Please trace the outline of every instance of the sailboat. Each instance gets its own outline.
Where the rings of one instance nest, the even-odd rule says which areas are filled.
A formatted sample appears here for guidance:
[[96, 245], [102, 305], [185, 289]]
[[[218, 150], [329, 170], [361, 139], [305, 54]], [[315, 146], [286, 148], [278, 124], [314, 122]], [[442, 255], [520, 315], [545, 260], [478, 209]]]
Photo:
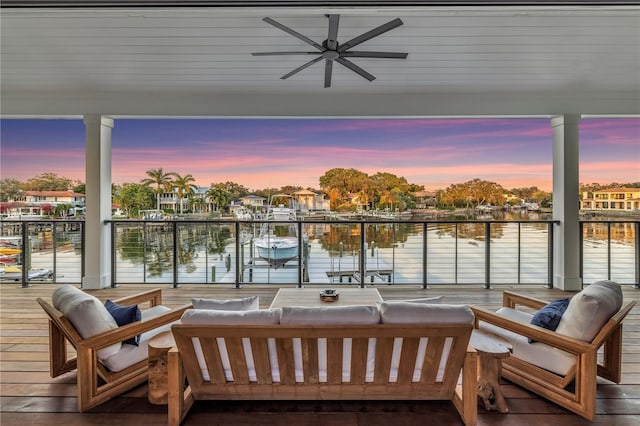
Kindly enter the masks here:
[[[277, 194], [272, 196], [265, 218], [266, 222], [261, 225], [258, 237], [254, 238], [254, 245], [257, 257], [268, 262], [270, 266], [277, 268], [283, 266], [289, 261], [297, 257], [299, 242], [296, 212], [292, 205], [292, 197], [285, 194]], [[282, 200], [289, 199], [289, 205], [279, 204], [273, 206], [273, 202]]]

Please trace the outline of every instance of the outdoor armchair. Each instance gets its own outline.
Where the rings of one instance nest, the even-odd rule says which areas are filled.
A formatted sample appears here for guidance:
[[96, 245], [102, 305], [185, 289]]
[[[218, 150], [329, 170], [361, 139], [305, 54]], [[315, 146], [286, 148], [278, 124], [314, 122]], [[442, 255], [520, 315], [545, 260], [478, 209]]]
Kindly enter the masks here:
[[[474, 307], [476, 327], [505, 338], [513, 345], [513, 355], [503, 360], [502, 376], [509, 380], [590, 420], [595, 417], [597, 375], [619, 384], [621, 377], [622, 351], [622, 321], [635, 304], [635, 300], [622, 305], [622, 294], [617, 283], [606, 281], [592, 284], [573, 297], [556, 330], [552, 331], [530, 323], [535, 313], [547, 305], [545, 301], [509, 292], [503, 293], [503, 307], [496, 312]], [[598, 351], [602, 348], [600, 363]]]
[[[161, 305], [162, 295], [159, 289], [149, 291], [113, 301], [122, 306], [148, 304], [149, 308], [141, 311], [141, 319], [126, 325], [114, 327], [109, 313], [100, 300], [70, 285], [65, 285], [55, 290], [52, 297], [53, 305], [41, 298], [36, 299], [49, 317], [50, 375], [56, 377], [77, 368], [77, 382], [78, 410], [82, 412], [92, 408], [146, 381], [148, 376], [148, 340], [159, 332], [170, 329], [171, 324], [178, 320], [189, 304], [174, 310]], [[69, 356], [67, 352], [67, 341], [76, 349], [76, 356]], [[130, 339], [137, 339], [138, 345], [121, 343]]]

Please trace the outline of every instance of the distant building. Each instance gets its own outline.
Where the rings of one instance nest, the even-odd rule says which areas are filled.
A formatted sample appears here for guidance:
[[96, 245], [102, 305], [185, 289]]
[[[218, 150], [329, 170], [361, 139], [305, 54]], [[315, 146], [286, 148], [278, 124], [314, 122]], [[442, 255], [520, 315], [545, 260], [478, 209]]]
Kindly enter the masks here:
[[324, 194], [315, 192], [305, 189], [292, 193], [297, 209], [302, 213], [316, 211], [330, 211], [330, 201], [326, 199]]
[[262, 209], [266, 204], [266, 198], [261, 196], [251, 194], [240, 198], [242, 205], [246, 207], [250, 210], [254, 211]]
[[628, 211], [636, 210], [640, 210], [640, 188], [624, 188], [614, 188], [596, 191], [592, 193], [584, 192], [580, 201], [580, 208], [586, 210]]
[[20, 196], [16, 198], [10, 203], [5, 203], [6, 209], [2, 212], [9, 216], [29, 216], [38, 217], [50, 214], [50, 209], [62, 205], [70, 205], [67, 215], [74, 215], [76, 211], [80, 213], [84, 211], [86, 198], [85, 194], [77, 193], [70, 191], [24, 191]]
[[416, 205], [416, 209], [425, 209], [437, 206], [436, 205], [436, 193], [428, 191], [419, 191], [415, 193]]

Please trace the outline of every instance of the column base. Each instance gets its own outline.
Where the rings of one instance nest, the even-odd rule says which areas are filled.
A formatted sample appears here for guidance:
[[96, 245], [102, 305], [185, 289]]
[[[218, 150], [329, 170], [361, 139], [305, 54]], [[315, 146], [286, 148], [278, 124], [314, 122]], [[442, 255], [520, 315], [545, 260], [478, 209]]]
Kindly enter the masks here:
[[582, 291], [582, 279], [578, 277], [572, 278], [565, 277], [558, 275], [554, 276], [553, 284], [554, 288], [555, 288], [567, 291]]
[[101, 276], [86, 276], [82, 278], [82, 285], [83, 289], [100, 289], [110, 287], [111, 277], [110, 275], [103, 275]]

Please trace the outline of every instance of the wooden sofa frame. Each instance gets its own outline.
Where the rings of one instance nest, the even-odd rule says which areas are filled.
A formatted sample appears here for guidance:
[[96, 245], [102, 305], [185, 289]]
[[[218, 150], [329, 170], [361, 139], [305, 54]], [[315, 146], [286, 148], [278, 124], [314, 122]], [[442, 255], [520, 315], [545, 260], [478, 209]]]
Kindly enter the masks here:
[[[97, 360], [97, 351], [100, 349], [180, 319], [183, 313], [191, 304], [180, 307], [143, 322], [135, 322], [86, 339], [81, 337], [69, 320], [49, 303], [40, 297], [37, 301], [48, 315], [49, 320], [50, 373], [52, 378], [77, 369], [77, 389], [78, 411], [84, 412], [146, 381], [148, 376], [148, 360], [141, 361], [118, 372], [111, 372]], [[162, 294], [160, 289], [154, 289], [146, 292], [115, 300], [117, 304], [126, 305], [143, 304], [148, 303], [150, 308], [162, 304]], [[76, 356], [69, 357], [67, 350], [67, 341], [76, 351]]]
[[[591, 342], [587, 342], [556, 333], [530, 324], [515, 321], [484, 309], [473, 307], [477, 327], [480, 320], [562, 350], [577, 357], [575, 365], [566, 376], [561, 376], [513, 356], [503, 360], [502, 376], [511, 381], [591, 421], [595, 417], [597, 375], [618, 384], [621, 379], [622, 351], [622, 321], [635, 304], [635, 300], [625, 304], [603, 327]], [[518, 305], [538, 310], [549, 302], [538, 299], [506, 291], [503, 295], [503, 306], [515, 309]], [[598, 350], [603, 347], [602, 362], [598, 363]]]
[[[172, 327], [176, 345], [168, 353], [169, 387], [168, 425], [177, 426], [182, 422], [195, 400], [451, 400], [467, 426], [477, 423], [477, 352], [468, 346], [473, 325], [342, 325], [338, 326], [278, 325], [210, 325], [178, 324]], [[412, 382], [420, 337], [428, 337], [428, 342], [420, 382]], [[327, 338], [327, 381], [320, 382], [318, 368], [318, 340], [322, 338]], [[394, 338], [403, 338], [397, 381], [391, 382], [389, 378]], [[366, 382], [367, 350], [368, 338], [376, 338], [374, 382]], [[294, 366], [293, 338], [300, 338], [302, 348], [303, 382], [296, 382]], [[343, 339], [352, 339], [350, 378], [348, 382], [342, 381]], [[275, 339], [276, 344], [280, 382], [273, 382], [267, 342], [269, 337]], [[226, 379], [218, 349], [217, 337], [224, 339], [229, 358], [233, 381]], [[256, 381], [250, 381], [242, 343], [243, 338], [249, 338], [255, 366]], [[204, 382], [194, 346], [193, 340], [199, 340], [211, 380]], [[452, 341], [442, 381], [436, 382], [440, 359], [447, 340]], [[189, 385], [185, 388], [185, 375]], [[458, 384], [462, 370], [462, 382]]]

